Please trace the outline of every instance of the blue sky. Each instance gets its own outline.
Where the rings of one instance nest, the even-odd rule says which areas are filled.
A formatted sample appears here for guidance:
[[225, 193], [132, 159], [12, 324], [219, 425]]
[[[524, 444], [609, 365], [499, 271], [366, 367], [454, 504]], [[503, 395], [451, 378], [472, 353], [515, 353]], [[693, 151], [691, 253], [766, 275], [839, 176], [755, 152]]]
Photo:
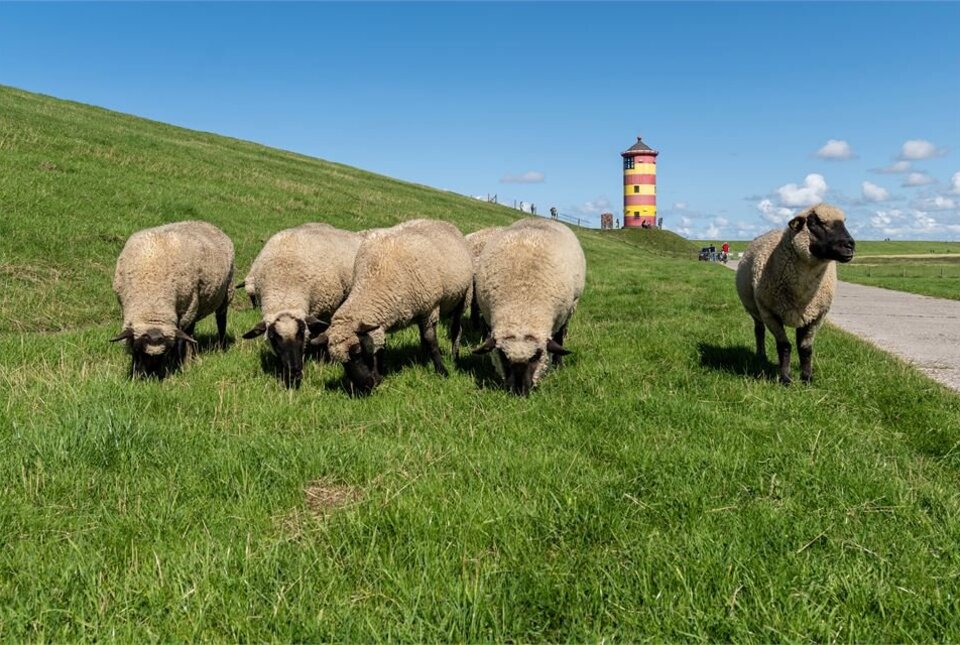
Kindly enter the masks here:
[[748, 238], [779, 224], [806, 204], [822, 199], [844, 206], [858, 238], [960, 238], [960, 3], [755, 3], [532, 3], [186, 4], [0, 4], [0, 83], [293, 150], [468, 195], [496, 194], [596, 220], [602, 210], [622, 211], [621, 152], [640, 134], [659, 151], [658, 206], [667, 227], [695, 237]]

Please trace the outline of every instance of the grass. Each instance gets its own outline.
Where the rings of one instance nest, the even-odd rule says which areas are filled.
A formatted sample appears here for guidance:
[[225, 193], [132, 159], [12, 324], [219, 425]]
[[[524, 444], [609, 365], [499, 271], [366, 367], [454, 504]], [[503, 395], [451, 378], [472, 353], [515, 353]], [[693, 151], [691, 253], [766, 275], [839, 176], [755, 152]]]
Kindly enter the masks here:
[[[830, 327], [818, 339], [814, 386], [783, 388], [750, 360], [751, 326], [737, 303], [728, 269], [675, 256], [682, 242], [667, 237], [580, 232], [589, 263], [587, 292], [571, 327], [569, 362], [528, 399], [514, 398], [494, 387], [487, 363], [467, 356], [446, 381], [412, 356], [415, 332], [391, 336], [389, 347], [397, 369], [369, 399], [350, 399], [339, 385], [340, 369], [310, 362], [301, 391], [287, 392], [263, 368], [263, 342], [239, 341], [226, 352], [207, 351], [167, 382], [129, 382], [123, 352], [106, 343], [119, 321], [109, 286], [112, 261], [129, 231], [183, 215], [209, 217], [234, 237], [243, 269], [266, 237], [278, 228], [312, 218], [358, 228], [423, 213], [455, 220], [465, 231], [511, 219], [507, 210], [319, 161], [0, 88], [0, 188], [7, 210], [0, 245], [5, 275], [0, 344], [0, 640], [451, 641], [782, 641], [948, 641], [960, 639], [960, 552], [960, 398], [884, 354]], [[234, 336], [257, 316], [238, 297], [228, 325]], [[45, 161], [75, 171], [58, 180], [41, 166]], [[208, 343], [215, 325], [208, 319], [197, 327]]]

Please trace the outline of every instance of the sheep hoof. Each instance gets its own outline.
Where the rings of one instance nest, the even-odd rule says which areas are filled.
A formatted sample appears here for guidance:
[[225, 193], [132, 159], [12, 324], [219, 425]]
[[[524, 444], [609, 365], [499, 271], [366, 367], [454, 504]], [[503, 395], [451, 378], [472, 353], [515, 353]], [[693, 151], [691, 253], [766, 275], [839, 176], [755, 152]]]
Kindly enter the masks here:
[[781, 384], [785, 386], [789, 386], [792, 382], [792, 378], [789, 376], [785, 375], [781, 375], [779, 380]]
[[801, 379], [804, 383], [809, 384], [813, 383], [813, 378], [812, 374], [802, 374]]

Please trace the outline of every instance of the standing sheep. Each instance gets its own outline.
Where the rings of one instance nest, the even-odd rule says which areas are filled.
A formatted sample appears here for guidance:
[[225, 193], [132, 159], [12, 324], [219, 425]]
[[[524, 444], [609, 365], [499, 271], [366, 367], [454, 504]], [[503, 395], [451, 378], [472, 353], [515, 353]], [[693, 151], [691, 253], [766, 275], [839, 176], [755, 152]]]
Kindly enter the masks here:
[[791, 383], [790, 370], [791, 346], [784, 326], [795, 327], [803, 382], [812, 381], [812, 361], [814, 337], [831, 306], [836, 286], [836, 261], [846, 263], [854, 258], [855, 242], [846, 229], [844, 213], [838, 208], [825, 204], [819, 204], [802, 212], [793, 218], [785, 229], [772, 231], [757, 238], [750, 244], [739, 263], [736, 276], [737, 291], [744, 307], [754, 320], [757, 360], [766, 361], [765, 328], [769, 329], [776, 339], [781, 383]]
[[111, 341], [125, 341], [132, 357], [131, 376], [164, 376], [173, 368], [179, 366], [189, 353], [188, 345], [196, 345], [193, 335], [196, 322], [215, 312], [220, 346], [225, 347], [227, 309], [233, 294], [234, 250], [231, 240], [217, 227], [202, 221], [186, 221], [143, 230], [133, 234], [126, 243], [118, 258], [113, 283], [122, 311], [123, 323], [122, 332]]
[[329, 329], [311, 342], [326, 347], [331, 358], [344, 364], [346, 375], [354, 391], [366, 395], [382, 380], [385, 334], [418, 323], [423, 351], [431, 358], [437, 372], [445, 377], [448, 373], [443, 364], [436, 336], [436, 326], [441, 317], [452, 316], [450, 332], [454, 357], [459, 357], [462, 312], [472, 296], [473, 265], [469, 248], [462, 234], [451, 224], [437, 220], [417, 219], [389, 228], [368, 233], [357, 253], [353, 276], [354, 284], [350, 295], [333, 316]]
[[362, 239], [361, 234], [337, 229], [324, 223], [309, 223], [279, 232], [269, 239], [255, 260], [244, 283], [256, 285], [256, 295], [262, 311], [262, 320], [242, 336], [247, 340], [265, 334], [282, 365], [282, 377], [287, 386], [299, 386], [302, 379], [304, 353], [310, 335], [318, 335], [327, 325], [320, 320], [328, 320], [346, 298], [352, 285], [354, 260]]
[[497, 350], [493, 355], [495, 366], [511, 392], [525, 396], [536, 386], [548, 366], [547, 354], [552, 354], [555, 365], [562, 366], [562, 357], [570, 352], [562, 346], [566, 330], [584, 289], [586, 269], [586, 261], [578, 239], [568, 227], [552, 220], [526, 219], [515, 223], [489, 241], [480, 258], [476, 279], [478, 303], [491, 331], [484, 344], [474, 351], [481, 354]]
[[[466, 235], [466, 239], [470, 248], [474, 262], [474, 273], [476, 274], [478, 267], [479, 258], [488, 241], [496, 234], [503, 230], [503, 226], [482, 229], [473, 233]], [[485, 337], [487, 329], [481, 328], [482, 322], [479, 306], [476, 299], [476, 290], [474, 281], [474, 296], [471, 300], [470, 307], [470, 317], [471, 325], [474, 330], [481, 330]]]

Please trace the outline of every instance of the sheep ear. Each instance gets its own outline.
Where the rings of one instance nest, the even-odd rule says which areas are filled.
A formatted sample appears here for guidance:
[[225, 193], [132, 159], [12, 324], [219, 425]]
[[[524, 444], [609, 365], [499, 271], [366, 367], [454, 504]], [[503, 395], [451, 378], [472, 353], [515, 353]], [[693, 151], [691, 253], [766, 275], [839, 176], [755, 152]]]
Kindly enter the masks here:
[[175, 335], [177, 339], [194, 344], [195, 345], [199, 343], [192, 337], [178, 328]]
[[255, 326], [241, 336], [245, 339], [251, 339], [261, 335], [265, 333], [266, 329], [266, 323], [262, 320], [255, 325]]
[[552, 338], [548, 340], [546, 348], [550, 353], [562, 356], [568, 355], [572, 353], [571, 351], [566, 349]]
[[312, 338], [309, 342], [311, 346], [327, 347], [329, 343], [329, 339], [327, 333], [322, 333]]
[[357, 330], [357, 334], [367, 334], [379, 328], [379, 325], [372, 325], [365, 323], [361, 322]]
[[325, 329], [329, 327], [329, 323], [322, 321], [316, 317], [308, 314], [304, 321], [312, 336], [320, 333]]
[[127, 327], [118, 335], [110, 340], [109, 342], [117, 342], [133, 338], [133, 331], [131, 328]]
[[805, 218], [801, 216], [798, 216], [789, 221], [789, 226], [794, 232], [798, 232], [803, 229], [806, 222]]
[[495, 338], [491, 334], [481, 346], [473, 350], [472, 354], [485, 354], [493, 350], [496, 346], [496, 342]]

